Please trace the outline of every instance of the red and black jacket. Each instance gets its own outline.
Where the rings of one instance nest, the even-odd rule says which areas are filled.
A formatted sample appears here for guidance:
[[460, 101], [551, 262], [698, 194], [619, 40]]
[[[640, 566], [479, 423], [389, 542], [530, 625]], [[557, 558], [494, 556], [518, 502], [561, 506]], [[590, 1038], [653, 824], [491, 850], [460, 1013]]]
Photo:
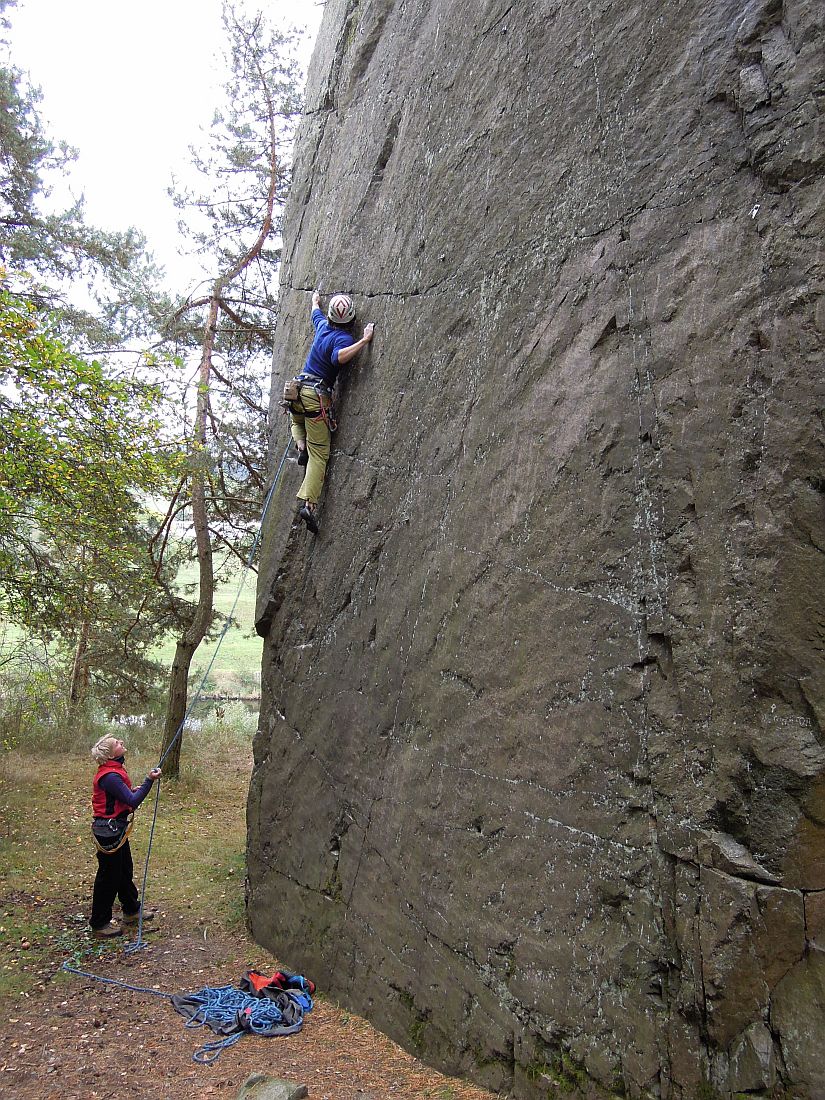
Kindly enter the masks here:
[[97, 818], [105, 818], [109, 819], [126, 815], [132, 811], [132, 806], [104, 789], [101, 785], [101, 780], [104, 776], [114, 773], [121, 779], [131, 794], [131, 783], [122, 758], [109, 760], [100, 765], [93, 781], [92, 802], [93, 815]]

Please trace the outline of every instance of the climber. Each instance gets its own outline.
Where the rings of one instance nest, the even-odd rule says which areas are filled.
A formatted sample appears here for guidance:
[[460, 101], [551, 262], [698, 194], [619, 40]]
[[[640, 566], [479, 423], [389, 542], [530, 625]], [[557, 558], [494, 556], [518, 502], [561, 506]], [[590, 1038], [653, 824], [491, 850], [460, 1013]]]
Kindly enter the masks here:
[[[116, 896], [120, 899], [124, 925], [138, 925], [141, 908], [138, 890], [133, 880], [133, 864], [128, 838], [131, 827], [131, 814], [143, 801], [161, 774], [161, 768], [153, 768], [139, 787], [133, 789], [124, 765], [126, 748], [122, 740], [112, 736], [103, 736], [93, 747], [91, 753], [98, 765], [92, 788], [93, 834], [97, 850], [98, 869], [94, 883], [90, 924], [94, 936], [104, 938], [121, 935], [124, 928], [112, 920], [112, 907]], [[155, 914], [144, 912], [144, 923], [153, 919]]]
[[298, 451], [298, 464], [307, 468], [297, 496], [300, 503], [299, 516], [314, 535], [318, 533], [317, 505], [321, 493], [330, 452], [331, 431], [335, 430], [332, 391], [340, 369], [350, 363], [373, 338], [374, 323], [367, 324], [361, 339], [356, 341], [349, 330], [355, 315], [355, 307], [349, 295], [336, 294], [330, 300], [325, 318], [320, 306], [320, 295], [317, 290], [313, 293], [311, 319], [316, 333], [302, 372], [292, 381], [294, 399], [290, 400], [291, 432]]

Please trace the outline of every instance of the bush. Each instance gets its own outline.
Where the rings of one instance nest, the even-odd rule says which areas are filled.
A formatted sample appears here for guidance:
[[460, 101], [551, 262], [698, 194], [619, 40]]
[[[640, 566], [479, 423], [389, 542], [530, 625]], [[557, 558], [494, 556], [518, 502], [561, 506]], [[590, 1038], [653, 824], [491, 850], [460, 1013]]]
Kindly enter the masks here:
[[217, 702], [202, 722], [199, 732], [190, 736], [190, 745], [197, 748], [200, 753], [229, 750], [247, 746], [254, 735], [257, 727], [258, 715], [249, 709], [242, 701]]
[[30, 752], [75, 751], [88, 746], [109, 731], [109, 725], [101, 711], [93, 706], [71, 710], [65, 695], [65, 680], [52, 665], [44, 664], [7, 666], [0, 681], [0, 746], [5, 753], [14, 750]]

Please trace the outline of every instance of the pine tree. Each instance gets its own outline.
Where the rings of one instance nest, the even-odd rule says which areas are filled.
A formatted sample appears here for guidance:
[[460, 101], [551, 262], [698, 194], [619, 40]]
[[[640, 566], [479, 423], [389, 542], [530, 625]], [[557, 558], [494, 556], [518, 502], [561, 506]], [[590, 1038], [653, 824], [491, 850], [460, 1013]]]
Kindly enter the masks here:
[[165, 775], [178, 775], [182, 728], [188, 699], [188, 677], [192, 659], [212, 624], [215, 583], [214, 553], [217, 546], [242, 559], [260, 510], [265, 482], [266, 425], [261, 388], [254, 375], [255, 362], [264, 371], [277, 309], [274, 291], [279, 261], [280, 212], [289, 186], [289, 157], [300, 107], [298, 65], [293, 56], [298, 34], [271, 30], [261, 13], [250, 18], [228, 3], [222, 15], [227, 38], [230, 78], [225, 88], [227, 105], [215, 114], [207, 153], [195, 155], [195, 164], [208, 183], [207, 193], [176, 192], [176, 204], [190, 216], [181, 224], [212, 269], [209, 293], [185, 302], [174, 315], [171, 333], [183, 344], [198, 336], [200, 355], [189, 474], [180, 494], [191, 518], [199, 571], [198, 596], [186, 629], [179, 638], [171, 672], [162, 753], [168, 753]]

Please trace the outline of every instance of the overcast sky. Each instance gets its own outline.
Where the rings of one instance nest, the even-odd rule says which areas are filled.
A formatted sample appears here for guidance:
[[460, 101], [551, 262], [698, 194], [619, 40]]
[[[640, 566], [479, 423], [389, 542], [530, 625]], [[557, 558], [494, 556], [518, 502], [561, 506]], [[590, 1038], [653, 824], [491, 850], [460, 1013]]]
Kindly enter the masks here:
[[[166, 193], [173, 172], [180, 177], [186, 170], [189, 146], [199, 143], [200, 128], [209, 125], [222, 82], [221, 51], [221, 0], [140, 0], [132, 4], [116, 0], [18, 0], [18, 6], [10, 10], [12, 62], [29, 73], [32, 83], [43, 88], [41, 114], [53, 139], [63, 139], [81, 151], [72, 179], [73, 192], [85, 194], [89, 222], [111, 230], [134, 225], [148, 236], [151, 250], [173, 278], [191, 278], [192, 266], [180, 265], [176, 258], [176, 214]], [[247, 10], [263, 10], [272, 23], [307, 28], [307, 60], [324, 8], [313, 0], [247, 0]]]

